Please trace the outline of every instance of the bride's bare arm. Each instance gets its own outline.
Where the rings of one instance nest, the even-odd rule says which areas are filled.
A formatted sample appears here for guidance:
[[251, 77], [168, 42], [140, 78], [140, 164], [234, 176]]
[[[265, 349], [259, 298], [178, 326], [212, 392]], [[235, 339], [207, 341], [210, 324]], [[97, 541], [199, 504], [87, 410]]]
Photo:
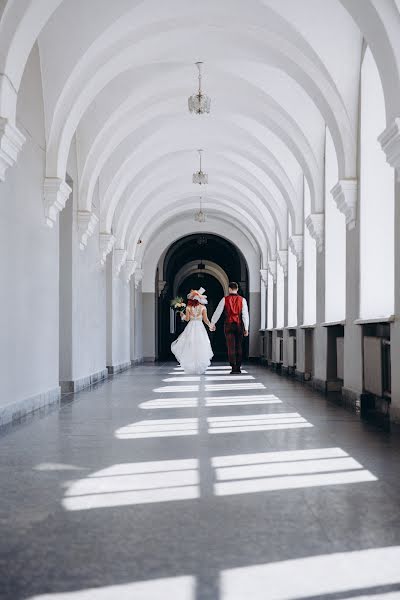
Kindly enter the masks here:
[[205, 324], [206, 324], [210, 329], [212, 325], [208, 318], [207, 311], [206, 307], [203, 307], [202, 312], [202, 317]]
[[190, 308], [188, 307], [186, 307], [186, 309], [185, 313], [181, 313], [181, 317], [182, 321], [189, 321], [190, 319]]

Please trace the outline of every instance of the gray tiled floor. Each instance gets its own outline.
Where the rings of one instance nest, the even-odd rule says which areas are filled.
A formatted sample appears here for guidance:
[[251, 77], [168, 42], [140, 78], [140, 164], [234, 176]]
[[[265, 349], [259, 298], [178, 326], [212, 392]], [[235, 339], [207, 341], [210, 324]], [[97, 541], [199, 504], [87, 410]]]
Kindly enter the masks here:
[[378, 598], [385, 600], [400, 598], [400, 439], [361, 423], [359, 419], [301, 385], [251, 365], [247, 370], [252, 379], [230, 378], [214, 369], [198, 380], [187, 379], [171, 365], [138, 367], [66, 400], [61, 409], [11, 428], [0, 435], [0, 597], [5, 599], [106, 600], [113, 598], [135, 600], [268, 600]]

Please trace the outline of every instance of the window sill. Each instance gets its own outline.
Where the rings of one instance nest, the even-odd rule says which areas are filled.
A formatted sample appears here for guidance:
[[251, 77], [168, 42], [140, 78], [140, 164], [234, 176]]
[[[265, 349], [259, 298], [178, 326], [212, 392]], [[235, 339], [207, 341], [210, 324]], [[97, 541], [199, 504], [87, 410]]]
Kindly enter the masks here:
[[382, 317], [370, 319], [357, 319], [352, 323], [356, 325], [373, 324], [386, 323], [390, 323], [395, 321], [395, 315], [391, 315], [387, 317]]
[[322, 323], [321, 325], [322, 327], [339, 326], [337, 325], [343, 326], [346, 324], [346, 320], [338, 320], [340, 321], [326, 322]]

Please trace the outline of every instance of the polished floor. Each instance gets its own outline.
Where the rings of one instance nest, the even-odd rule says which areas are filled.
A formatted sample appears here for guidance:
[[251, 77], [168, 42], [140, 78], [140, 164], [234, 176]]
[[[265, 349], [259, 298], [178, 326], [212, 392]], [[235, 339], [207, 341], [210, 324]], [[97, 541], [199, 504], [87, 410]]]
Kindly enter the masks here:
[[241, 376], [230, 376], [224, 366], [214, 365], [204, 377], [188, 376], [170, 364], [139, 366], [93, 388], [64, 399], [61, 409], [37, 416], [0, 433], [0, 598], [10, 600], [285, 600], [392, 600], [400, 598], [400, 438], [376, 429], [298, 383], [251, 364]]

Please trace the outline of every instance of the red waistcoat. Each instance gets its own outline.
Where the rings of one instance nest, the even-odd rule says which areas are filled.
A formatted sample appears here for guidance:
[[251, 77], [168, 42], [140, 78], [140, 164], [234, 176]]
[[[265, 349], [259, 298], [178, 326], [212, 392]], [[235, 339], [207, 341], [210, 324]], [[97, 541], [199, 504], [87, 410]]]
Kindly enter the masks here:
[[233, 294], [225, 297], [225, 303], [226, 323], [242, 323], [242, 315], [243, 297], [236, 294]]

